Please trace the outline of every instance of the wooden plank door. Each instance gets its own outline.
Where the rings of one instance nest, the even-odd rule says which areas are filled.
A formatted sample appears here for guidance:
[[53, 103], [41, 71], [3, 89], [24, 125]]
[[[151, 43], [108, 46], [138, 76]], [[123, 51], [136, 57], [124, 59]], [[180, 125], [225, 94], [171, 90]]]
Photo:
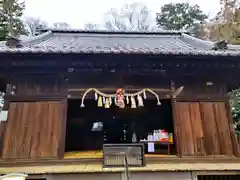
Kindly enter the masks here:
[[233, 150], [233, 144], [229, 121], [228, 110], [225, 102], [173, 102], [173, 108], [174, 122], [176, 137], [178, 153], [181, 156], [189, 156], [220, 155], [224, 155], [231, 156], [235, 154]]
[[178, 154], [180, 156], [190, 156], [194, 155], [194, 141], [190, 116], [189, 107], [189, 103], [181, 102], [174, 102], [172, 106], [173, 108], [174, 126], [175, 134], [175, 138]]
[[45, 158], [57, 158], [61, 156], [64, 151], [64, 141], [66, 125], [66, 107], [65, 101], [42, 101], [40, 102], [20, 102], [10, 103], [9, 108], [9, 114], [5, 129], [3, 144], [2, 157], [5, 158], [13, 158], [17, 159], [22, 158], [26, 159]]

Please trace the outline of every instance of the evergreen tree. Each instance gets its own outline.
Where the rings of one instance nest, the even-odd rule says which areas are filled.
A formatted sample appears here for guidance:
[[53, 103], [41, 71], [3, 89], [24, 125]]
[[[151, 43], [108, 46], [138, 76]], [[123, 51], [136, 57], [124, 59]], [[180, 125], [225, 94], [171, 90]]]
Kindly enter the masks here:
[[5, 40], [8, 34], [10, 34], [14, 36], [17, 36], [21, 34], [25, 33], [23, 22], [20, 19], [23, 13], [25, 6], [24, 2], [19, 2], [19, 0], [1, 0], [0, 3], [0, 40]]
[[190, 28], [194, 28], [194, 26], [199, 26], [201, 22], [202, 22], [207, 19], [208, 16], [203, 13], [203, 12], [198, 5], [191, 6], [189, 3], [169, 3], [161, 7], [160, 12], [156, 14], [156, 22], [159, 27], [168, 30], [185, 30]]
[[234, 122], [235, 130], [238, 136], [240, 136], [240, 89], [235, 89], [237, 90], [233, 90], [230, 94], [230, 101], [232, 108], [232, 115]]
[[3, 15], [3, 1], [0, 1], [0, 41], [4, 40], [7, 33], [7, 25], [6, 20], [5, 22], [2, 13]]

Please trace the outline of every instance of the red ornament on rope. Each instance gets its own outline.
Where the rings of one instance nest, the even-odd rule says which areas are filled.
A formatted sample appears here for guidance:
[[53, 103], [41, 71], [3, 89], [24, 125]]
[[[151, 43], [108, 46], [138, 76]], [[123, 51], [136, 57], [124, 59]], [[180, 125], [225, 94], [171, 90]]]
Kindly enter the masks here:
[[116, 91], [116, 100], [117, 104], [115, 104], [121, 108], [124, 108], [125, 106], [124, 97], [124, 93], [125, 93], [123, 89], [122, 88], [118, 88]]

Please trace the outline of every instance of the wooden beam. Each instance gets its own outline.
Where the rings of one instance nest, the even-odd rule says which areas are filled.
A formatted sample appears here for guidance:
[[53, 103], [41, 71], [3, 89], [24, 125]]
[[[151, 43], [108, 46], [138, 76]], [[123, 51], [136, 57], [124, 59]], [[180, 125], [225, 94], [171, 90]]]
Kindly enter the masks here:
[[204, 102], [226, 102], [229, 98], [230, 97], [221, 96], [209, 97], [207, 96], [203, 97], [205, 96], [200, 97], [192, 96], [184, 96], [182, 97], [178, 97], [173, 100], [176, 102], [201, 102], [199, 101]]
[[[107, 88], [96, 88], [100, 91], [104, 91], [105, 93], [105, 91], [115, 93], [115, 92], [117, 88], [114, 88], [111, 87]], [[72, 89], [68, 89], [68, 92], [84, 92], [89, 88], [74, 88]], [[171, 92], [171, 90], [170, 89], [160, 88], [150, 88], [157, 93], [158, 92]], [[136, 92], [141, 90], [145, 88], [128, 88], [130, 89], [125, 89], [125, 91], [130, 92]]]
[[43, 101], [47, 101], [51, 100], [52, 101], [57, 101], [67, 99], [67, 96], [61, 95], [57, 96], [51, 95], [27, 95], [23, 96], [6, 96], [6, 100], [8, 100], [10, 102], [28, 102]]

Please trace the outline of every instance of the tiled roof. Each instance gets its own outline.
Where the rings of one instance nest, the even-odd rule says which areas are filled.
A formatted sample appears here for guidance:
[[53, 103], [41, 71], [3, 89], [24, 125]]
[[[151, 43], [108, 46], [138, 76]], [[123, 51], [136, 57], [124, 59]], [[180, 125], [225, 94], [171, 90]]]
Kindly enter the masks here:
[[0, 43], [0, 53], [10, 52], [13, 53], [61, 53], [124, 53], [128, 54], [132, 53], [149, 54], [181, 54], [188, 55], [186, 54], [195, 55], [225, 55], [223, 56], [232, 55], [240, 56], [240, 48], [234, 46], [224, 51], [217, 51], [211, 50], [214, 46], [213, 42], [201, 40], [184, 33], [178, 32], [147, 33], [131, 32], [95, 32], [66, 30], [68, 31], [50, 30], [39, 36], [20, 42], [24, 46], [20, 48], [10, 48]]

